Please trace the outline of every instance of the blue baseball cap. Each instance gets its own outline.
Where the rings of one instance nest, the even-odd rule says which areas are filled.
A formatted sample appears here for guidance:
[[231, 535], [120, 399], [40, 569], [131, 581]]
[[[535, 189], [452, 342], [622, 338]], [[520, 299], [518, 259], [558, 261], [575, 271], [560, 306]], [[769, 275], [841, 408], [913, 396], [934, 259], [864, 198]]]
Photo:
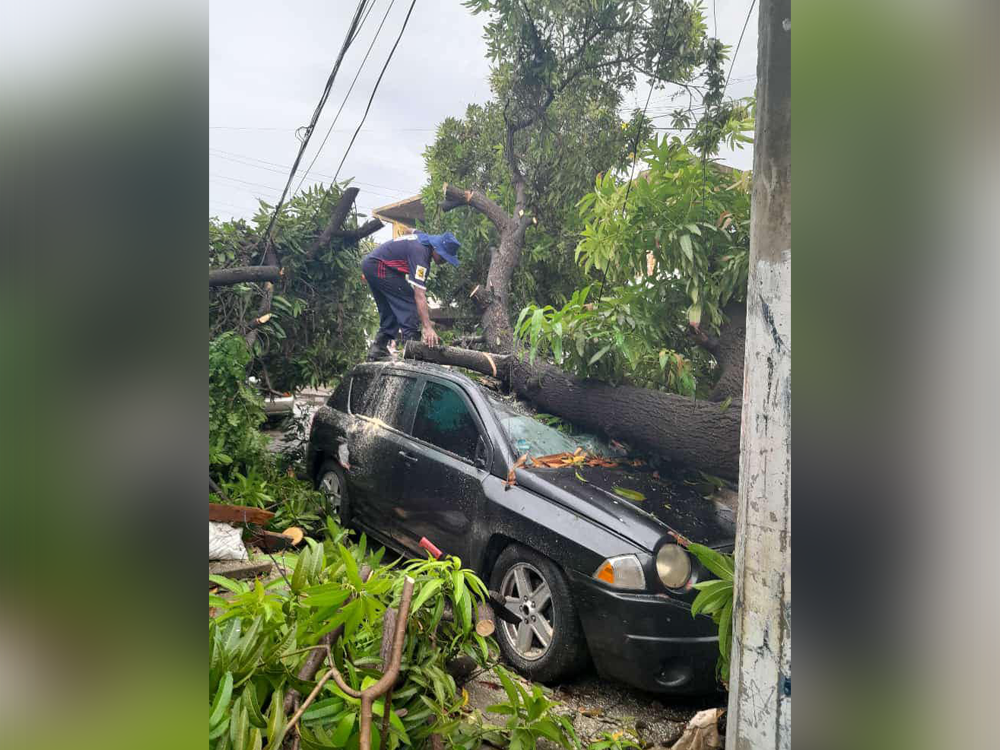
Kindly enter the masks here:
[[457, 252], [461, 245], [452, 232], [448, 232], [438, 235], [429, 235], [423, 232], [416, 232], [417, 238], [424, 245], [430, 247], [448, 262], [456, 267], [460, 265], [457, 256]]

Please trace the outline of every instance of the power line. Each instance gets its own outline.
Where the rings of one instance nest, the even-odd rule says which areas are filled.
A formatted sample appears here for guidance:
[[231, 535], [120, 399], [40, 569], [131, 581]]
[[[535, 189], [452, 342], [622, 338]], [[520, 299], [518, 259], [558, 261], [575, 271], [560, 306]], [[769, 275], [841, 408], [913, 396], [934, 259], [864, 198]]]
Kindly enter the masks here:
[[[263, 127], [241, 126], [208, 126], [208, 129], [213, 130], [250, 131], [262, 131], [293, 132], [299, 129], [291, 127]], [[430, 127], [428, 128], [383, 128], [363, 129], [363, 132], [382, 133], [415, 132], [436, 132], [437, 128]], [[333, 130], [333, 132], [344, 133], [352, 132], [351, 129]]]
[[729, 72], [723, 90], [723, 97], [725, 96], [725, 92], [728, 87], [730, 77], [731, 77], [742, 41], [753, 10], [755, 6], [756, 0], [752, 0], [751, 4], [746, 17], [737, 45], [733, 55]]
[[412, 0], [400, 31], [374, 86], [363, 116], [343, 156], [335, 174], [336, 179], [353, 145], [360, 130], [368, 115], [372, 103], [381, 81], [388, 66], [404, 33], [416, 2], [416, 0]]
[[[210, 148], [210, 156], [232, 162], [279, 174], [283, 174], [290, 168], [286, 165], [216, 148]], [[403, 195], [412, 195], [420, 191], [370, 183], [355, 179], [354, 183], [364, 186], [379, 189], [388, 190]], [[332, 175], [316, 172], [316, 176], [334, 180]], [[281, 169], [275, 169], [270, 167], [277, 167]], [[251, 162], [260, 162], [257, 164]]]
[[[262, 236], [265, 243], [265, 249], [270, 241], [270, 233], [283, 204], [309, 140], [332, 88], [335, 79], [347, 50], [350, 46], [358, 29], [361, 16], [368, 0], [359, 0], [355, 13], [349, 26], [337, 58], [309, 124], [307, 127], [284, 189], [281, 196], [271, 216], [266, 229]], [[260, 260], [263, 262], [264, 254]]]
[[343, 109], [365, 65], [385, 23], [386, 20], [394, 5], [395, 0], [390, 0], [389, 5], [377, 29], [352, 81], [332, 122], [313, 158], [299, 182], [296, 191], [300, 190], [310, 171], [316, 162], [336, 124]]

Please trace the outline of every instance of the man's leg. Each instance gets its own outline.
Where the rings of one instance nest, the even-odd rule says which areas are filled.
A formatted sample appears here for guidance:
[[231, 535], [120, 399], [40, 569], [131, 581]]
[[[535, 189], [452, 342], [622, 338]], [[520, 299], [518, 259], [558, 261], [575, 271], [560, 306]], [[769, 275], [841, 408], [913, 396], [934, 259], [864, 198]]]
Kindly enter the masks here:
[[394, 278], [383, 280], [388, 282], [381, 287], [401, 330], [401, 341], [419, 340], [421, 336], [420, 331], [421, 326], [412, 288], [401, 275], [396, 274]]
[[376, 261], [366, 261], [362, 265], [362, 270], [378, 309], [380, 320], [380, 325], [374, 341], [368, 352], [367, 358], [374, 361], [383, 360], [389, 358], [388, 343], [394, 339], [399, 326], [399, 322], [387, 297], [382, 288], [384, 279], [378, 277], [378, 265]]

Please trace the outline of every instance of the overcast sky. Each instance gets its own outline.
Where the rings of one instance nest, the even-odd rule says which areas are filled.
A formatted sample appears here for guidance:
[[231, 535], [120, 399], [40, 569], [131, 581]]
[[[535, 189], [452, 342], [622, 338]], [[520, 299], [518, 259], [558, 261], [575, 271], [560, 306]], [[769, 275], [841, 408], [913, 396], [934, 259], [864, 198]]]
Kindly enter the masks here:
[[[356, 3], [351, 0], [297, 0], [293, 3], [215, 0], [210, 4], [209, 213], [222, 219], [253, 216], [258, 197], [273, 203], [278, 198], [298, 148], [295, 130], [309, 121], [337, 55]], [[469, 103], [487, 101], [490, 95], [482, 16], [473, 16], [456, 0], [417, 0], [406, 30], [380, 84], [369, 115], [340, 172], [340, 181], [351, 176], [361, 190], [357, 204], [361, 213], [415, 194], [425, 182], [422, 152], [433, 140], [435, 127], [447, 116], [461, 117]], [[409, 9], [407, 0], [395, 2], [334, 128], [305, 183], [329, 183], [362, 116], [376, 80]], [[293, 186], [315, 155], [392, 0], [375, 0], [370, 16], [346, 56]], [[757, 12], [754, 6], [733, 70], [726, 97], [752, 94], [756, 76]], [[751, 0], [715, 0], [719, 36], [734, 52]], [[655, 91], [648, 110], [659, 125], [669, 126], [670, 97], [665, 92]], [[753, 157], [748, 149], [722, 155], [723, 162], [748, 169]], [[626, 99], [627, 110], [644, 104], [648, 90], [642, 85]], [[712, 0], [706, 5], [709, 34], [714, 28]], [[388, 227], [375, 237], [390, 237]], [[687, 97], [672, 102], [686, 107]]]

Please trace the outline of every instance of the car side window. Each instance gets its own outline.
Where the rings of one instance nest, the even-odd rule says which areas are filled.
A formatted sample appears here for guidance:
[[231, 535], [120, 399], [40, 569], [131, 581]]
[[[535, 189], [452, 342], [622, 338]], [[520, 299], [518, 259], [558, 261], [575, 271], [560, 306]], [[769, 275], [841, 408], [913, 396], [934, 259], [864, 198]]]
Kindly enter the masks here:
[[414, 405], [419, 396], [418, 381], [416, 377], [396, 374], [385, 374], [377, 385], [378, 397], [370, 399], [375, 403], [372, 415], [395, 429], [406, 432], [410, 426], [409, 422], [412, 418]]
[[351, 377], [344, 377], [341, 381], [327, 401], [327, 406], [345, 413], [348, 411], [348, 396], [350, 389], [351, 381]]
[[461, 396], [454, 388], [428, 380], [417, 408], [412, 432], [413, 436], [466, 459], [470, 462], [474, 461], [479, 432], [475, 421]]
[[375, 373], [367, 372], [363, 372], [353, 375], [350, 393], [350, 410], [352, 414], [358, 415], [371, 416], [373, 409], [372, 398], [370, 398], [368, 393], [375, 378]]

